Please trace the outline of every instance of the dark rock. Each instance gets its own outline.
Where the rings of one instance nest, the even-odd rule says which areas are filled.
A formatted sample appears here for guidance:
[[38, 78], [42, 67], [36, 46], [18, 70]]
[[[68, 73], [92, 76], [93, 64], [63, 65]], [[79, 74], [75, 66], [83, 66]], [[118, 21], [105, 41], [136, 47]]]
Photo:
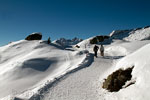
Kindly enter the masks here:
[[105, 36], [101, 35], [102, 36], [97, 36], [90, 40], [90, 44], [97, 44], [99, 42], [103, 42], [105, 40], [111, 38], [109, 36]]
[[109, 37], [111, 36], [104, 36], [104, 40], [107, 39], [111, 38]]
[[141, 28], [136, 28], [135, 31], [138, 30], [143, 29]]
[[16, 97], [12, 100], [23, 100], [23, 99]]
[[149, 28], [150, 26], [145, 26], [144, 29]]
[[80, 46], [78, 45], [74, 46], [77, 48], [80, 48]]
[[110, 75], [106, 78], [108, 79], [105, 79], [104, 83], [103, 81], [103, 86], [101, 86], [105, 89], [109, 90], [110, 92], [114, 92], [115, 90], [115, 92], [120, 90], [121, 88], [122, 90], [122, 86], [125, 85], [126, 81], [127, 81], [131, 80], [132, 76], [131, 74], [133, 67], [132, 68], [128, 68], [124, 70], [120, 69], [114, 72]]
[[98, 40], [98, 42], [103, 42], [104, 41], [104, 37], [102, 36], [96, 36], [96, 37]]
[[30, 35], [25, 38], [25, 40], [41, 40], [42, 38], [42, 34], [40, 33], [34, 33]]
[[90, 44], [97, 44], [98, 42], [97, 37], [94, 37], [94, 38], [90, 40]]

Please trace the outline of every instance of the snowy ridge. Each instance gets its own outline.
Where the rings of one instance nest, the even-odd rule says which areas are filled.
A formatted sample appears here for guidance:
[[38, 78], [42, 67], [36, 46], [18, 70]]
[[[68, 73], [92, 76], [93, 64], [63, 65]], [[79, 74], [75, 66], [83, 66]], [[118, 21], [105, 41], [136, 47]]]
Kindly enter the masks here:
[[114, 39], [120, 39], [128, 41], [143, 40], [145, 40], [150, 39], [150, 27], [145, 27], [147, 28], [140, 28], [128, 30], [120, 30], [112, 31], [114, 32], [110, 33], [110, 36]]
[[93, 46], [90, 44], [90, 40], [95, 37], [91, 37], [89, 38], [84, 40], [78, 43], [77, 45], [80, 46], [81, 49], [85, 49], [91, 47], [89, 46]]
[[[26, 91], [31, 94], [29, 95], [25, 95], [28, 96], [24, 98], [28, 98], [38, 91], [41, 87], [44, 87], [40, 84], [45, 84], [49, 79], [50, 83], [56, 79], [57, 78], [78, 67], [80, 67], [77, 65], [82, 64], [82, 63], [86, 58], [86, 53], [88, 52], [76, 51], [72, 51], [64, 50], [58, 46], [54, 44], [49, 45], [42, 41], [41, 42], [37, 41], [30, 41], [20, 40], [22, 41], [15, 42], [0, 48], [1, 64], [0, 62], [1, 68], [0, 66], [1, 71], [0, 76], [0, 81], [4, 81], [3, 82], [0, 86], [1, 90], [0, 91], [0, 98], [7, 96], [9, 96], [4, 99], [0, 99], [2, 100], [6, 100], [17, 95], [20, 95], [24, 92], [22, 91]], [[16, 92], [15, 94], [11, 93], [15, 91]], [[13, 95], [11, 97], [10, 93], [11, 94]]]
[[134, 30], [115, 30], [111, 32], [109, 36], [113, 38], [114, 39], [123, 39], [124, 37], [128, 37], [130, 32]]
[[150, 39], [150, 28], [145, 28], [147, 29], [142, 29], [130, 32], [130, 35], [127, 37], [123, 39], [127, 41], [141, 40], [145, 40]]

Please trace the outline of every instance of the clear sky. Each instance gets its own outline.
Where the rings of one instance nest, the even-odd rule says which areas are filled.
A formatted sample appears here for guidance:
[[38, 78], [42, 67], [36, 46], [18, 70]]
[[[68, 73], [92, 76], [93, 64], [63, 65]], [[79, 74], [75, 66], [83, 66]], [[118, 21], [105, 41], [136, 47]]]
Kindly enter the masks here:
[[0, 0], [0, 45], [6, 44], [11, 41], [14, 41], [23, 39], [28, 35], [33, 32], [42, 32], [43, 36], [43, 39], [47, 39], [49, 35], [53, 41], [54, 40], [57, 39], [61, 37], [70, 38], [77, 37], [85, 39], [86, 38], [97, 35], [105, 34], [109, 34], [112, 30], [119, 29], [127, 29], [139, 27], [143, 27], [149, 25], [150, 25], [150, 0]]

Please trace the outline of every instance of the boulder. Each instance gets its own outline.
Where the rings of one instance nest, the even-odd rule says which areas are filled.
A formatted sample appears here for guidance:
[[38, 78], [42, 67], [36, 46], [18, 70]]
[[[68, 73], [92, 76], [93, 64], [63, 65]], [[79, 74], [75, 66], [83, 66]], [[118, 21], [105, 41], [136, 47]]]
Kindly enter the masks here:
[[136, 28], [135, 31], [138, 30], [143, 29], [141, 28]]
[[94, 38], [90, 40], [90, 44], [97, 44], [98, 42], [97, 37], [94, 37]]
[[98, 42], [103, 42], [104, 41], [104, 37], [102, 36], [96, 36], [96, 37], [98, 40]]
[[111, 92], [116, 92], [120, 90], [121, 88], [122, 90], [122, 88], [125, 84], [127, 81], [131, 80], [132, 76], [131, 74], [133, 67], [129, 68], [128, 68], [124, 70], [122, 69], [120, 69], [114, 72], [110, 75], [106, 78], [108, 79], [105, 79], [104, 83], [103, 81], [103, 85], [102, 88], [109, 90]]
[[107, 39], [111, 38], [109, 37], [111, 36], [104, 36], [104, 40]]
[[37, 33], [33, 33], [26, 37], [25, 40], [30, 40], [28, 41], [33, 40], [41, 40], [42, 38], [42, 34], [39, 32], [35, 32]]
[[105, 40], [110, 38], [111, 37], [107, 36], [99, 35], [101, 36], [97, 36], [95, 37], [90, 40], [90, 44], [97, 44], [99, 42], [103, 42]]

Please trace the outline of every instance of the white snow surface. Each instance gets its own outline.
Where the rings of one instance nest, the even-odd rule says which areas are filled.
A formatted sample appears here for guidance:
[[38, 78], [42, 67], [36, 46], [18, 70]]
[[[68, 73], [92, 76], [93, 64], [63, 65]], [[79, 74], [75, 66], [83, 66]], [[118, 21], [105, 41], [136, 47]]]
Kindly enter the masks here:
[[146, 28], [135, 29], [127, 30], [117, 30], [110, 33], [110, 35], [112, 38], [124, 40], [129, 41], [130, 41], [145, 40], [150, 39], [150, 27]]
[[61, 49], [59, 46], [52, 44], [49, 45], [41, 41], [30, 41], [20, 40], [22, 41], [14, 42], [12, 43], [0, 48], [0, 58], [1, 56], [0, 63], [0, 83], [1, 81], [0, 88], [0, 98], [6, 97], [7, 100], [8, 98], [7, 96], [11, 97], [15, 95], [18, 95], [23, 94], [24, 91], [27, 94], [29, 91], [31, 95], [29, 95], [25, 98], [27, 98], [31, 96], [39, 89], [44, 86], [46, 82], [50, 83], [56, 79], [54, 78], [57, 78], [72, 70], [79, 66], [79, 64], [83, 63], [84, 59], [86, 59], [86, 55], [84, 52], [80, 51], [70, 51]]
[[150, 98], [149, 93], [150, 85], [149, 75], [150, 77], [150, 56], [147, 55], [150, 53], [150, 44], [148, 44], [130, 54], [118, 61], [113, 67], [112, 72], [116, 70], [121, 68], [122, 69], [130, 68], [130, 67], [134, 66], [132, 73], [132, 77], [131, 81], [135, 81], [135, 84], [128, 87], [120, 90], [119, 92], [109, 93], [105, 91], [106, 92], [104, 96], [105, 100], [137, 100], [148, 100]]
[[[126, 39], [130, 39], [125, 42], [125, 38], [122, 40], [113, 40], [111, 44], [104, 45], [105, 51], [105, 57], [101, 57], [98, 50], [98, 58], [94, 58], [93, 49], [94, 45], [89, 44], [89, 39], [84, 40], [77, 44], [81, 48], [72, 47], [64, 49], [60, 46], [56, 44], [48, 44], [43, 41], [29, 41], [23, 40], [11, 43], [7, 45], [0, 48], [0, 100], [147, 100], [150, 98], [149, 94], [150, 84], [149, 78], [150, 74], [150, 58], [148, 55], [150, 52], [150, 40], [145, 40], [148, 36], [145, 35], [150, 33], [149, 32], [149, 28], [139, 29], [134, 34], [130, 34]], [[109, 75], [115, 71], [119, 69], [124, 69], [132, 67], [134, 66], [132, 73], [132, 77], [131, 81], [133, 81], [136, 83], [124, 88], [123, 88], [117, 92], [109, 92], [102, 88], [103, 81]], [[129, 80], [126, 84], [130, 82]]]

